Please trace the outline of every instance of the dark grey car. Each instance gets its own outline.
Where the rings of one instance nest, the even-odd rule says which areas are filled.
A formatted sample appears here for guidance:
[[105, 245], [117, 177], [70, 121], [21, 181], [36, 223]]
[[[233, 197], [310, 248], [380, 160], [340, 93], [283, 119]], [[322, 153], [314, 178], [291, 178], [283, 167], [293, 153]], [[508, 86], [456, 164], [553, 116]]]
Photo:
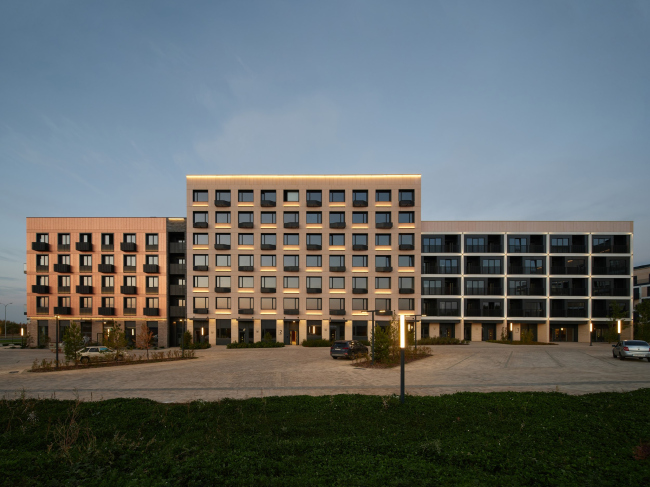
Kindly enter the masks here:
[[613, 349], [613, 357], [623, 360], [627, 358], [636, 358], [641, 359], [645, 358], [650, 362], [650, 346], [647, 342], [639, 340], [626, 340], [624, 341], [620, 341], [616, 344], [612, 345]]
[[340, 357], [348, 358], [352, 359], [359, 355], [368, 354], [368, 348], [361, 343], [355, 340], [342, 340], [340, 341], [336, 341], [331, 345], [330, 354], [334, 360]]

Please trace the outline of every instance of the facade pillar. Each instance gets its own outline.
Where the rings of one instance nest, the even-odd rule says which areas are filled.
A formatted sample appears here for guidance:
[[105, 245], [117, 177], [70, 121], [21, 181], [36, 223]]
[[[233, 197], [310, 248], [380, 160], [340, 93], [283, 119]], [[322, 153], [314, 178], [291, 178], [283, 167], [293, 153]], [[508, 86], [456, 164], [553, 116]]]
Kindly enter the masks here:
[[538, 325], [538, 341], [546, 343], [550, 342], [550, 325], [548, 319], [545, 323]]
[[482, 323], [472, 323], [471, 326], [471, 340], [474, 341], [482, 341]]
[[284, 320], [276, 320], [276, 341], [279, 342], [284, 343]]
[[212, 318], [209, 318], [208, 323], [208, 339], [209, 343], [213, 346], [216, 345], [217, 330], [216, 329], [216, 319]]
[[254, 321], [253, 319], [254, 329], [253, 342], [258, 342], [262, 340], [261, 327], [261, 320], [257, 319], [255, 319]]
[[353, 335], [352, 322], [351, 320], [346, 320], [344, 324], [344, 330], [345, 340], [352, 340]]
[[297, 345], [301, 344], [303, 340], [307, 340], [307, 324], [306, 320], [301, 319], [300, 321], [299, 319], [299, 332], [298, 336]]
[[322, 339], [327, 340], [331, 339], [330, 338], [330, 321], [328, 320], [322, 320]]
[[239, 339], [238, 319], [231, 319], [231, 342], [233, 343], [237, 343]]

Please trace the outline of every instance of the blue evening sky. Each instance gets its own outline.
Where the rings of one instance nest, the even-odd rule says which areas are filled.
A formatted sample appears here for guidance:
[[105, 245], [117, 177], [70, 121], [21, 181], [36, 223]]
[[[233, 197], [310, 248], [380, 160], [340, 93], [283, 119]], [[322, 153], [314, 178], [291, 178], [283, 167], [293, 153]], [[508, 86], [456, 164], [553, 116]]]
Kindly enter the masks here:
[[650, 163], [650, 1], [519, 1], [272, 1], [45, 1], [3, 0], [0, 9], [0, 303], [12, 301], [7, 317], [22, 320], [25, 300], [25, 216], [184, 216], [185, 174], [422, 173], [424, 220], [635, 220], [635, 265], [650, 263], [649, 199]]

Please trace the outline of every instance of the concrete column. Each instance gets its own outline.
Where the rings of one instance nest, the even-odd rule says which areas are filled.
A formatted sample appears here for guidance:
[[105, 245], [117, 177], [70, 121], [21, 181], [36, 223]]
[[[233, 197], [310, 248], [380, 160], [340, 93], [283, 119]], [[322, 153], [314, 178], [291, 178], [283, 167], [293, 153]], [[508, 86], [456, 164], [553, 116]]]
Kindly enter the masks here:
[[538, 341], [541, 342], [548, 343], [550, 340], [550, 325], [548, 319], [545, 323], [538, 325]]
[[512, 330], [512, 337], [513, 341], [517, 341], [521, 340], [521, 326], [522, 325], [513, 323]]
[[322, 320], [322, 338], [325, 340], [329, 340], [330, 336], [330, 324], [329, 320]]
[[344, 332], [345, 340], [352, 340], [353, 334], [352, 325], [352, 321], [348, 320], [346, 320], [344, 324]]
[[497, 324], [496, 329], [496, 340], [500, 340], [504, 329], [506, 330], [506, 334], [508, 332], [509, 328], [508, 320], [505, 320], [503, 323]]
[[299, 320], [299, 334], [298, 338], [297, 343], [299, 346], [301, 344], [303, 340], [307, 340], [307, 324], [306, 320]]
[[216, 325], [216, 319], [209, 319], [208, 322], [208, 329], [209, 327], [208, 334], [208, 340], [211, 345], [216, 345], [216, 338], [217, 334]]
[[[464, 322], [462, 319], [461, 322], [456, 324], [455, 325], [454, 331], [455, 333], [455, 337], [459, 339], [464, 339]], [[437, 336], [440, 336], [440, 326], [438, 323], [438, 332]]]
[[254, 328], [253, 340], [254, 342], [258, 342], [262, 340], [261, 327], [261, 320], [253, 320]]
[[589, 343], [590, 339], [589, 332], [589, 325], [588, 323], [586, 324], [578, 325], [578, 342], [587, 343]]
[[238, 341], [239, 332], [238, 327], [238, 320], [236, 319], [231, 319], [231, 342], [233, 343], [237, 343]]
[[471, 340], [474, 341], [482, 341], [482, 324], [480, 323], [472, 323], [471, 326]]
[[276, 342], [279, 342], [284, 343], [284, 320], [276, 320]]
[[436, 323], [429, 323], [429, 333], [430, 337], [439, 337], [440, 335], [440, 325]]

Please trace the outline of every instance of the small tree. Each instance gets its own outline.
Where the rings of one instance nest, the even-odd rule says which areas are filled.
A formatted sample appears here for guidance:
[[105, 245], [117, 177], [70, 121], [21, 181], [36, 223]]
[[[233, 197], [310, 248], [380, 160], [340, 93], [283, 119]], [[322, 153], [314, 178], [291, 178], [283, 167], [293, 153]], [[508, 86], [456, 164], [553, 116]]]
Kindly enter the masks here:
[[84, 347], [84, 342], [81, 330], [78, 324], [73, 321], [69, 327], [64, 330], [64, 336], [63, 340], [64, 344], [64, 352], [66, 360], [74, 361], [76, 365], [79, 360], [79, 350]]
[[139, 349], [145, 349], [147, 356], [148, 361], [148, 350], [152, 347], [154, 334], [145, 323], [142, 326], [140, 332], [136, 337], [136, 347]]
[[[627, 318], [627, 314], [621, 307], [618, 302], [614, 301], [611, 305], [610, 312], [610, 320], [608, 324], [608, 328], [605, 334], [605, 339], [610, 343], [618, 341], [619, 336], [618, 331], [618, 321]], [[622, 329], [628, 326], [622, 321]]]
[[121, 354], [121, 350], [125, 348], [128, 344], [125, 332], [124, 331], [119, 323], [113, 323], [113, 328], [108, 334], [105, 338], [105, 345], [115, 351], [115, 360], [118, 360]]
[[184, 349], [188, 349], [192, 348], [192, 335], [189, 331], [185, 331], [183, 335], [183, 347]]
[[33, 338], [29, 332], [27, 332], [23, 338], [22, 341], [22, 348], [30, 348], [32, 347], [34, 343], [34, 339]]
[[637, 316], [635, 323], [635, 330], [634, 337], [647, 342], [650, 341], [650, 300], [644, 300], [637, 304], [635, 309]]

